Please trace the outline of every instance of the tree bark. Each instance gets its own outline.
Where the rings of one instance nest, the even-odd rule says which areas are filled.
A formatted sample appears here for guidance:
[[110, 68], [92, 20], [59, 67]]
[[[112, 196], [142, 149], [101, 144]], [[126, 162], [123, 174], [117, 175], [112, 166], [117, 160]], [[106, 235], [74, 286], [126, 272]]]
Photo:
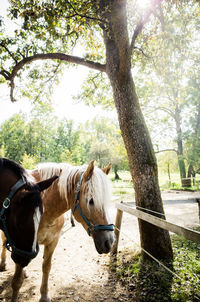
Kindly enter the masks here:
[[183, 154], [183, 143], [182, 136], [181, 121], [180, 110], [178, 105], [176, 105], [175, 112], [175, 118], [177, 137], [177, 148], [178, 162], [180, 174], [181, 182], [182, 187], [187, 187], [189, 183], [188, 184], [188, 180], [186, 178], [186, 171], [184, 159]]
[[[131, 72], [131, 56], [126, 19], [126, 1], [115, 0], [113, 1], [101, 0], [101, 7], [103, 13], [104, 11], [104, 16], [109, 21], [109, 25], [103, 29], [106, 49], [106, 70], [112, 86], [114, 99], [117, 110], [120, 127], [122, 135], [128, 155], [129, 163], [135, 191], [136, 204], [143, 208], [152, 210], [162, 214], [155, 215], [163, 218], [164, 212], [158, 180], [158, 172], [156, 160], [148, 130], [145, 123], [139, 104]], [[140, 236], [142, 249], [146, 250], [158, 259], [172, 259], [172, 250], [171, 243], [168, 231], [161, 229], [139, 219]], [[143, 257], [148, 259], [148, 257], [143, 251]]]

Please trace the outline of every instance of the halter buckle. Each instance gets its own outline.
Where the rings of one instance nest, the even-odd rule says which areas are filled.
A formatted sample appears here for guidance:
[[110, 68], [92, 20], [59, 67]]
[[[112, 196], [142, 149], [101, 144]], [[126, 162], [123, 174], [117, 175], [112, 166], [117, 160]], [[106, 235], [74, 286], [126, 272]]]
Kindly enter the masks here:
[[8, 197], [4, 200], [3, 205], [3, 206], [6, 210], [10, 205], [10, 199]]
[[12, 246], [11, 245], [8, 241], [7, 239], [4, 244], [6, 248], [9, 252], [12, 252]]
[[88, 226], [88, 228], [87, 232], [89, 236], [95, 231], [95, 226], [92, 224]]

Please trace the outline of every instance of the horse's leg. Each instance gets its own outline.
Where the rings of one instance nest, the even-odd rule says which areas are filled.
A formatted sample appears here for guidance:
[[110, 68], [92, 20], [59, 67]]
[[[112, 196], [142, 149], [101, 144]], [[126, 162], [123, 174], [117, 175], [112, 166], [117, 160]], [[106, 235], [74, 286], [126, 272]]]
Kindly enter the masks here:
[[19, 290], [21, 288], [24, 278], [23, 268], [17, 264], [15, 266], [15, 271], [12, 281], [12, 297], [11, 302], [16, 302], [18, 298]]
[[48, 296], [48, 281], [49, 275], [51, 268], [51, 264], [52, 256], [58, 242], [59, 237], [59, 233], [57, 239], [44, 247], [44, 251], [42, 269], [43, 274], [42, 277], [42, 282], [40, 290], [41, 296], [39, 302], [50, 302], [50, 300]]
[[2, 245], [1, 258], [0, 267], [0, 271], [5, 271], [6, 269], [6, 246], [5, 248], [4, 243], [6, 239], [6, 238], [3, 231], [2, 233], [1, 231]]

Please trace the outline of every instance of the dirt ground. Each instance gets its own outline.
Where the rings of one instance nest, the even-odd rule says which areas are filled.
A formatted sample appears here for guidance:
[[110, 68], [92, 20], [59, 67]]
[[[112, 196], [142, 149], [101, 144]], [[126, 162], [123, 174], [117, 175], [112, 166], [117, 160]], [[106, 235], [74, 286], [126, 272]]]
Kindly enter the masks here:
[[[68, 229], [71, 226], [66, 218], [66, 225], [53, 257], [52, 266], [49, 283], [49, 294], [52, 302], [64, 301], [69, 302], [96, 302], [133, 301], [132, 295], [116, 279], [110, 268], [110, 255], [99, 255], [96, 251], [92, 240], [77, 222], [76, 227]], [[167, 220], [181, 225], [192, 226], [199, 224], [198, 209], [197, 203], [192, 203], [191, 199], [200, 195], [195, 193], [176, 193], [164, 192], [163, 199], [169, 201], [164, 203]], [[40, 296], [39, 291], [41, 280], [41, 269], [43, 248], [41, 245], [39, 255], [29, 265], [26, 270], [28, 276], [24, 281], [23, 285], [20, 291], [19, 302], [23, 301], [38, 302]], [[127, 247], [135, 248], [139, 248], [139, 235], [136, 217], [124, 213], [123, 218], [119, 246], [119, 251]], [[7, 271], [0, 273], [0, 301], [10, 301], [11, 293], [11, 289], [10, 285], [14, 269], [14, 265], [8, 254], [7, 265]], [[116, 210], [113, 203], [109, 210], [112, 221], [114, 222], [116, 214]], [[184, 198], [188, 202], [181, 202]], [[172, 202], [179, 199], [178, 203]]]

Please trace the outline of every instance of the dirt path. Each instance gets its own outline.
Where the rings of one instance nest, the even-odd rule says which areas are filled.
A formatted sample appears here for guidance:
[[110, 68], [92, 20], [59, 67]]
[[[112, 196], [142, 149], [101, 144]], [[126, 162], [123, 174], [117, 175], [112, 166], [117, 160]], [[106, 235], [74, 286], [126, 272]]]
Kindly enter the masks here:
[[[52, 266], [49, 283], [49, 293], [51, 298], [51, 302], [65, 301], [68, 302], [80, 302], [85, 301], [90, 302], [99, 302], [128, 301], [132, 301], [131, 296], [114, 278], [109, 269], [110, 257], [109, 255], [100, 255], [97, 253], [92, 240], [87, 234], [81, 226], [76, 223], [76, 228], [71, 228], [63, 234], [56, 249], [53, 257]], [[41, 245], [39, 255], [29, 265], [27, 269], [28, 278], [26, 278], [20, 291], [20, 297], [19, 302], [23, 301], [38, 302], [40, 297], [39, 293], [41, 278], [41, 269], [43, 249]], [[5, 272], [0, 272], [1, 279], [0, 284], [0, 301], [10, 301], [11, 293], [10, 283], [14, 269], [14, 265], [8, 254], [7, 268], [9, 269]]]
[[[109, 267], [110, 259], [110, 255], [99, 255], [96, 251], [92, 240], [83, 229], [81, 226], [76, 223], [76, 227], [64, 232], [55, 251], [52, 264], [52, 270], [50, 275], [49, 288], [49, 294], [52, 299], [51, 302], [65, 301], [68, 302], [96, 302], [133, 301], [131, 294], [116, 280]], [[41, 277], [41, 268], [43, 247], [41, 247], [39, 254], [30, 264], [27, 269], [28, 278], [25, 279], [23, 286], [20, 292], [20, 297], [19, 302], [23, 301], [38, 302], [40, 297], [39, 292]], [[197, 204], [191, 203], [174, 205], [172, 202], [165, 205], [166, 216], [168, 220], [184, 225], [194, 225], [198, 223], [198, 209]], [[137, 219], [131, 215], [123, 213], [122, 231], [120, 238], [119, 250], [128, 247], [139, 246], [139, 235], [137, 223]], [[0, 301], [8, 301], [11, 295], [10, 284], [14, 268], [14, 266], [9, 255], [7, 263], [7, 272], [0, 272], [1, 279], [0, 284]], [[110, 209], [110, 216], [114, 222], [116, 211], [113, 205]], [[171, 200], [173, 196], [168, 194], [167, 198]], [[178, 195], [173, 194], [174, 199], [178, 199]]]

